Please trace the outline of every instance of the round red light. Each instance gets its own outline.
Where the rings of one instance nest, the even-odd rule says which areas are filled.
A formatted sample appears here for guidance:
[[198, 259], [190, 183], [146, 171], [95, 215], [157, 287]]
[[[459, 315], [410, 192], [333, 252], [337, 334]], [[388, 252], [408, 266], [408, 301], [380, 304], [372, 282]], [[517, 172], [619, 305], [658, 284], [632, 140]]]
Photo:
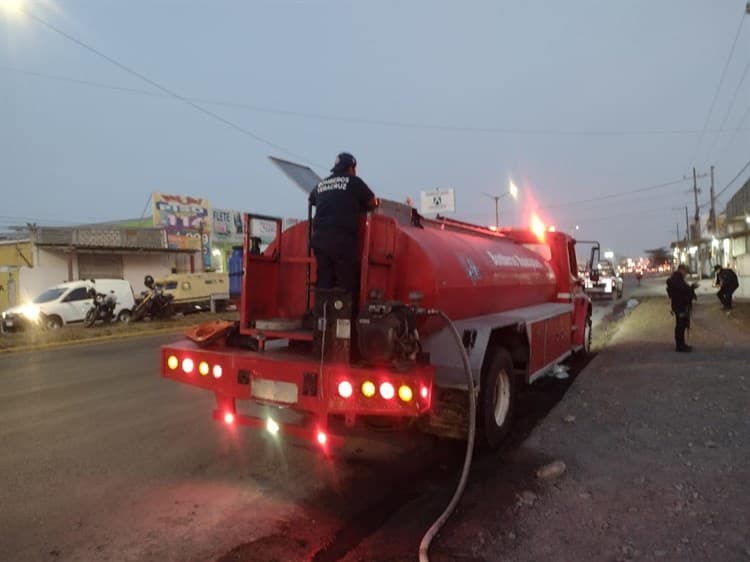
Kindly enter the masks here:
[[339, 395], [343, 398], [350, 398], [353, 393], [353, 387], [351, 383], [347, 380], [342, 380], [338, 385], [338, 391]]
[[191, 373], [194, 369], [194, 362], [193, 360], [189, 358], [185, 358], [182, 362], [182, 368], [185, 373]]
[[420, 390], [420, 394], [423, 399], [426, 399], [428, 395], [428, 391], [427, 387], [423, 386], [422, 386]]
[[327, 436], [326, 434], [322, 432], [318, 432], [317, 435], [317, 440], [320, 445], [325, 445], [327, 442]]
[[387, 400], [392, 399], [395, 395], [395, 390], [393, 385], [389, 382], [384, 382], [380, 385], [379, 389], [381, 397]]
[[235, 421], [235, 417], [233, 413], [229, 412], [225, 413], [224, 418], [225, 423], [230, 424], [231, 424]]

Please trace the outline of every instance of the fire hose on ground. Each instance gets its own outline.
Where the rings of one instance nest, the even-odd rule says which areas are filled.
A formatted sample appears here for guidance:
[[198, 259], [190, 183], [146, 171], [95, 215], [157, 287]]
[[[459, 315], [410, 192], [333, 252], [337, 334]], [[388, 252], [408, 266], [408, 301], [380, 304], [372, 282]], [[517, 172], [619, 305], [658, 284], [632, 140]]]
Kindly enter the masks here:
[[476, 401], [474, 385], [470, 361], [459, 332], [449, 317], [442, 310], [428, 309], [423, 312], [428, 315], [436, 315], [441, 317], [446, 323], [453, 336], [460, 351], [465, 374], [467, 379], [469, 402], [469, 424], [465, 457], [461, 475], [456, 489], [447, 507], [427, 531], [420, 542], [419, 551], [419, 562], [429, 562], [428, 552], [431, 541], [443, 526], [454, 510], [461, 498], [467, 482], [472, 459], [476, 428]]

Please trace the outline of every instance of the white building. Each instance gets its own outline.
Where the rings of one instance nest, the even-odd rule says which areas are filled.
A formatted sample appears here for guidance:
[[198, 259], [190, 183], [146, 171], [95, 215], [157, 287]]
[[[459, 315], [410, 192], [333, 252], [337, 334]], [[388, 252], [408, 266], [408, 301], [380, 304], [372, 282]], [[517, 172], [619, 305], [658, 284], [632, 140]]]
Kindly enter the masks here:
[[172, 272], [189, 272], [201, 269], [200, 251], [168, 248], [166, 234], [163, 229], [155, 228], [80, 227], [74, 228], [40, 227], [30, 231], [31, 251], [31, 265], [23, 264], [17, 271], [17, 302], [22, 302], [37, 295], [50, 286], [66, 281], [94, 278], [116, 278], [129, 280], [136, 294], [146, 289], [142, 281], [147, 274], [156, 277]]

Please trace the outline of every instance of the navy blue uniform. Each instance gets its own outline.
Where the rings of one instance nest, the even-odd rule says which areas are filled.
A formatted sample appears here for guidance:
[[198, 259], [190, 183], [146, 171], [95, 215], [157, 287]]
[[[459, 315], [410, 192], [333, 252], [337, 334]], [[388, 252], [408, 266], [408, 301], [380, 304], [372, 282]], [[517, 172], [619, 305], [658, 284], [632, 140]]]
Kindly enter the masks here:
[[674, 335], [677, 351], [686, 348], [685, 339], [685, 332], [690, 326], [690, 313], [692, 302], [695, 298], [695, 291], [693, 287], [687, 284], [681, 271], [675, 271], [666, 282], [667, 286], [667, 292], [671, 302], [671, 307], [676, 319]]
[[317, 208], [313, 222], [313, 234], [311, 245], [315, 253], [317, 264], [317, 287], [323, 289], [340, 288], [357, 295], [359, 284], [358, 229], [360, 216], [374, 206], [375, 196], [363, 180], [357, 176], [343, 173], [334, 173], [319, 183], [309, 196], [309, 202]]
[[733, 270], [726, 268], [722, 268], [716, 272], [715, 284], [720, 286], [717, 296], [722, 304], [724, 309], [732, 309], [732, 296], [739, 285], [737, 276]]

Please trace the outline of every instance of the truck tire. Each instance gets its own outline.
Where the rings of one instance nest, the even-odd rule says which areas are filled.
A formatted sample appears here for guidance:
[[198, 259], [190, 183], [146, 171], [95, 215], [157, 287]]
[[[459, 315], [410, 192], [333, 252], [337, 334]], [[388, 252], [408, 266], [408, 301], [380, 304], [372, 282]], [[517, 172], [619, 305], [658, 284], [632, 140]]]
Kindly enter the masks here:
[[592, 319], [591, 312], [589, 312], [586, 317], [583, 327], [584, 331], [583, 344], [581, 348], [576, 352], [576, 355], [585, 356], [589, 354], [591, 350], [592, 342]]
[[482, 375], [479, 399], [477, 429], [481, 444], [490, 449], [496, 449], [502, 442], [506, 436], [511, 426], [516, 398], [517, 386], [516, 379], [513, 375], [513, 366], [511, 356], [507, 350], [500, 348], [493, 353]]

